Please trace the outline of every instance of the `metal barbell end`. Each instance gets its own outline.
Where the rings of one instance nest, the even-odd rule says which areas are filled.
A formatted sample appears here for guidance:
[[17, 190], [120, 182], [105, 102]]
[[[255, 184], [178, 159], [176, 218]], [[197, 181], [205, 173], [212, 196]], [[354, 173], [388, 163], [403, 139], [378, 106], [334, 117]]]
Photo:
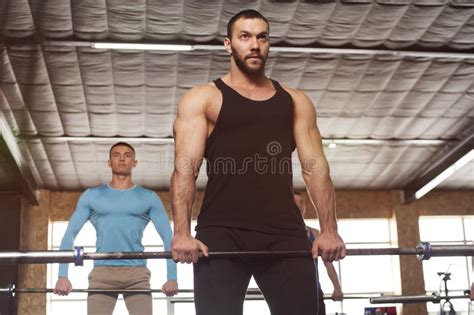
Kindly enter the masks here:
[[471, 298], [467, 295], [441, 296], [437, 294], [427, 295], [405, 296], [386, 296], [376, 297], [370, 298], [370, 303], [374, 304], [397, 303], [409, 304], [410, 303], [427, 303], [425, 302], [439, 303], [443, 300], [460, 299], [466, 299]]

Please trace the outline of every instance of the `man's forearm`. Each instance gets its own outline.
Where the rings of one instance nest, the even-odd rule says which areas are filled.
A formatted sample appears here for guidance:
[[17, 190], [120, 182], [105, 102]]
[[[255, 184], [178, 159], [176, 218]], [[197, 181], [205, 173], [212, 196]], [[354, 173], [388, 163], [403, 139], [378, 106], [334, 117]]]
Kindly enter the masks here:
[[302, 174], [305, 181], [310, 197], [317, 212], [320, 225], [321, 233], [328, 232], [337, 232], [337, 224], [335, 206], [335, 193], [332, 181], [329, 175], [313, 174]]
[[337, 274], [333, 264], [329, 262], [324, 262], [327, 273], [333, 285], [333, 288], [336, 290], [341, 290], [341, 288]]
[[192, 205], [195, 197], [196, 188], [194, 176], [180, 173], [175, 171], [171, 179], [171, 201], [175, 234], [185, 234], [190, 235], [190, 225], [192, 209]]

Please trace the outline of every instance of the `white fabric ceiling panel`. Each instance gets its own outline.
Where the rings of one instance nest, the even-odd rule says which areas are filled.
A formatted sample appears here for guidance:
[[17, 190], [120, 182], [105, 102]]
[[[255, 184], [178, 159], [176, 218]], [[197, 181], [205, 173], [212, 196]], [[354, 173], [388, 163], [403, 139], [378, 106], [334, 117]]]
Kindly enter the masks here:
[[109, 85], [113, 84], [113, 74], [112, 53], [108, 50], [95, 50], [83, 48], [79, 48], [79, 59], [82, 78], [84, 84], [87, 85], [99, 86], [104, 85]]
[[454, 106], [463, 95], [460, 93], [445, 93], [441, 92], [434, 95], [433, 97], [419, 113], [420, 116], [427, 117], [438, 117], [443, 116], [448, 110]]
[[345, 138], [349, 134], [351, 130], [353, 125], [357, 122], [358, 118], [356, 117], [340, 117], [336, 118], [330, 118], [326, 119], [330, 122], [324, 124], [324, 126], [321, 126], [321, 120], [322, 118], [318, 118], [318, 121], [320, 132], [324, 132], [325, 136], [329, 138]]
[[425, 58], [417, 58], [405, 57], [401, 62], [397, 68], [397, 71], [393, 75], [390, 80], [385, 87], [385, 90], [390, 91], [405, 91], [410, 89], [414, 86], [421, 76], [429, 66], [431, 62], [431, 59]]
[[24, 84], [35, 85], [33, 84], [41, 85], [41, 84], [45, 85], [50, 83], [43, 56], [40, 45], [35, 45], [33, 46], [21, 46], [23, 47], [15, 46], [7, 51], [16, 82]]
[[[293, 20], [289, 28], [285, 38], [286, 41], [294, 45], [306, 45], [311, 43], [320, 38], [324, 31], [329, 18], [336, 7], [336, 3], [322, 2], [316, 7], [311, 3], [303, 1], [299, 3], [298, 10], [295, 12]], [[270, 32], [274, 32], [272, 28]]]
[[474, 33], [474, 13], [465, 24], [461, 26], [461, 27], [450, 41], [449, 46], [454, 48], [457, 49], [472, 48], [472, 43], [470, 39]]
[[413, 89], [417, 91], [428, 92], [435, 92], [441, 89], [445, 83], [450, 77], [457, 69], [459, 67], [459, 63], [453, 60], [435, 59], [425, 71], [414, 86]]
[[380, 123], [380, 118], [378, 117], [372, 117], [362, 116], [353, 126], [350, 132], [347, 136], [350, 138], [367, 138], [371, 137], [372, 133], [372, 132]]
[[177, 82], [177, 70], [179, 54], [174, 52], [162, 53], [154, 53], [146, 52], [146, 65], [145, 67], [146, 83], [148, 86], [159, 87], [170, 87], [174, 86]]
[[455, 7], [445, 6], [442, 12], [436, 16], [436, 19], [419, 39], [429, 47], [439, 47], [448, 44], [452, 37], [456, 35], [460, 29], [474, 14], [474, 8], [466, 8], [463, 10], [459, 10]]
[[460, 117], [465, 116], [467, 113], [469, 117], [473, 117], [474, 113], [474, 94], [468, 93], [463, 94], [459, 99], [458, 99], [456, 103], [445, 112], [444, 116], [449, 117]]
[[107, 11], [106, 0], [83, 0], [79, 1], [70, 1], [73, 22], [74, 34], [76, 36], [88, 40], [100, 40], [106, 38], [108, 35], [108, 28]]
[[407, 139], [420, 138], [426, 130], [430, 128], [436, 121], [438, 119], [434, 118], [416, 117], [418, 118], [410, 118], [405, 121], [407, 123], [403, 125], [403, 128], [399, 128], [399, 132], [396, 134], [398, 138]]
[[[368, 92], [354, 91], [350, 97], [350, 99], [346, 105], [343, 112], [341, 114], [345, 116], [359, 117], [365, 114], [367, 110], [377, 97], [380, 92]], [[316, 108], [318, 108], [318, 103], [316, 103]]]
[[77, 176], [80, 187], [88, 188], [89, 187], [95, 187], [100, 185], [106, 181], [102, 181], [98, 167], [95, 162], [78, 162], [74, 161], [74, 167], [77, 173]]
[[116, 103], [115, 90], [113, 85], [94, 86], [86, 85], [85, 84], [84, 89], [86, 93], [86, 100], [88, 104], [88, 108], [90, 112], [95, 113], [110, 113], [116, 111]]
[[169, 40], [176, 39], [182, 30], [182, 26], [183, 6], [183, 0], [164, 0], [162, 1], [148, 1], [147, 6], [148, 6], [146, 14], [147, 38], [154, 39]]
[[471, 128], [473, 124], [474, 113], [474, 109], [469, 112], [469, 115], [468, 115], [457, 120], [440, 138], [448, 139], [457, 137], [457, 136], [468, 128]]
[[145, 86], [145, 98], [146, 110], [147, 114], [171, 114], [174, 106], [174, 93], [175, 87], [161, 87]]
[[333, 10], [328, 20], [320, 37], [320, 42], [325, 45], [341, 45], [349, 43], [354, 36], [356, 35], [361, 23], [370, 11], [372, 5], [368, 4], [348, 5], [340, 3], [336, 3], [336, 7]]
[[0, 23], [0, 27], [2, 27], [4, 34], [8, 36], [15, 37], [25, 37], [32, 36], [35, 32], [35, 28], [31, 11], [29, 7], [28, 0], [18, 0], [16, 1], [3, 2], [0, 8], [2, 11], [0, 15], [2, 23]]
[[406, 125], [411, 118], [405, 117], [389, 116], [391, 117], [386, 117], [379, 119], [379, 123], [376, 127], [372, 132], [374, 138], [379, 139], [386, 139], [390, 137], [390, 135], [397, 134], [397, 130], [401, 129], [402, 127]]
[[115, 84], [114, 88], [116, 107], [116, 111], [123, 113], [140, 114], [144, 114], [145, 104], [144, 94], [145, 90], [144, 85], [134, 86], [126, 86]]
[[52, 112], [57, 110], [57, 106], [55, 102], [55, 98], [50, 84], [29, 84], [19, 83], [19, 87], [23, 97], [23, 101], [28, 104], [28, 108], [32, 111], [42, 111], [40, 112], [50, 111]]
[[208, 41], [215, 38], [219, 24], [220, 12], [222, 8], [222, 0], [208, 0], [206, 1], [193, 1], [189, 2], [185, 1], [182, 7], [182, 19], [180, 33], [181, 31], [183, 39], [192, 39], [198, 41]]
[[367, 15], [365, 21], [360, 25], [357, 33], [355, 34], [353, 42], [358, 46], [367, 47], [383, 44], [390, 35], [394, 27], [395, 27], [407, 10], [407, 6], [400, 6], [392, 5], [394, 6], [382, 5], [376, 3]]
[[48, 34], [48, 37], [55, 38], [64, 38], [73, 35], [73, 28], [70, 1], [56, 0], [45, 1], [37, 0], [30, 1], [32, 13], [36, 18], [35, 23], [37, 27], [41, 31], [43, 31]]
[[38, 139], [37, 139], [27, 141], [28, 149], [34, 162], [35, 167], [40, 175], [44, 185], [44, 187], [50, 187], [50, 189], [59, 189], [59, 184], [54, 171], [52, 167], [51, 163], [43, 145], [42, 141]]
[[128, 53], [113, 52], [111, 56], [113, 64], [112, 66], [113, 72], [113, 81], [116, 85], [123, 86], [143, 86], [145, 83], [145, 73], [144, 69], [146, 65], [144, 61], [144, 52], [126, 52]]
[[132, 6], [128, 0], [115, 0], [112, 6], [108, 6], [107, 17], [109, 28], [109, 37], [120, 40], [140, 40], [143, 36], [145, 29], [146, 1], [142, 0], [134, 1]]
[[343, 57], [330, 54], [316, 54], [311, 56], [307, 62], [304, 67], [304, 72], [301, 79], [298, 88], [305, 90], [322, 90], [326, 89], [340, 60], [339, 57]]
[[466, 59], [466, 60], [459, 62], [459, 66], [453, 74], [441, 89], [442, 92], [453, 93], [459, 92], [463, 92], [469, 88], [474, 82], [474, 59]]
[[91, 127], [91, 131], [93, 135], [101, 137], [112, 137], [118, 135], [117, 117], [116, 113], [90, 112], [89, 117]]
[[118, 135], [122, 137], [137, 137], [143, 135], [145, 131], [145, 121], [143, 113], [122, 112], [118, 112], [117, 117]]
[[30, 110], [30, 114], [38, 132], [46, 136], [59, 136], [64, 135], [64, 130], [63, 130], [61, 121], [57, 111], [42, 111]]
[[354, 56], [346, 55], [344, 58], [340, 59], [336, 70], [333, 74], [331, 80], [328, 84], [327, 89], [334, 91], [345, 91], [347, 90], [352, 91], [358, 86], [359, 82], [370, 64], [370, 56]]
[[209, 80], [209, 68], [211, 61], [211, 57], [209, 53], [195, 55], [192, 53], [180, 53], [178, 60], [177, 70], [177, 84], [181, 87], [190, 88], [194, 86], [199, 85], [206, 84]]
[[443, 11], [443, 6], [432, 6], [428, 7], [422, 6], [408, 6], [403, 16], [392, 30], [385, 44], [390, 48], [401, 47], [405, 47], [416, 43], [433, 23], [438, 15]]
[[[64, 130], [64, 134], [71, 136], [91, 136], [90, 128], [89, 119], [86, 111], [67, 111], [61, 110], [60, 115], [62, 123]], [[60, 104], [57, 105], [61, 106]]]
[[146, 130], [145, 131], [145, 136], [149, 137], [164, 138], [168, 137], [172, 137], [173, 133], [172, 132], [172, 126], [173, 120], [169, 118], [172, 116], [168, 114], [154, 114], [148, 113], [145, 119]]
[[302, 78], [302, 75], [305, 70], [308, 60], [308, 54], [297, 54], [293, 56], [293, 54], [278, 53], [275, 58], [273, 65], [268, 72], [271, 77], [279, 81], [282, 85], [293, 86], [298, 86]]
[[421, 92], [412, 90], [411, 92], [405, 93], [403, 98], [399, 100], [399, 106], [394, 107], [393, 114], [394, 115], [402, 116], [407, 117], [417, 116], [422, 109], [432, 100], [436, 93], [430, 92]]
[[[228, 70], [228, 63], [230, 59], [228, 55], [224, 53], [220, 52], [221, 53], [215, 52], [212, 57], [208, 76], [209, 80], [214, 80], [223, 76]], [[267, 65], [268, 63], [268, 58], [267, 60]]]
[[[442, 137], [450, 138], [450, 129], [455, 125], [456, 125], [459, 120], [459, 118], [448, 118], [442, 117], [444, 118], [437, 119], [434, 124], [433, 124], [423, 132], [420, 136], [420, 138], [431, 139], [433, 139], [433, 136], [436, 132], [436, 134], [440, 134], [444, 135]], [[456, 130], [456, 135], [457, 133], [460, 130]], [[453, 134], [452, 132], [451, 135]]]
[[318, 110], [317, 111], [318, 115], [323, 116], [336, 116], [342, 112], [350, 100], [352, 93], [349, 91], [332, 91], [326, 90], [318, 101], [317, 106]]
[[[402, 101], [406, 99], [407, 95], [406, 91], [382, 91], [377, 94], [376, 98], [369, 104], [365, 112], [371, 116], [382, 117], [390, 115], [399, 107]], [[406, 101], [402, 103], [406, 106]]]
[[47, 153], [48, 159], [51, 163], [52, 168], [60, 186], [65, 188], [64, 189], [72, 190], [76, 187], [80, 187], [81, 185], [75, 168], [74, 161], [69, 148], [69, 143], [62, 141], [51, 142], [49, 141], [44, 143], [44, 147]]
[[379, 91], [383, 90], [393, 75], [396, 71], [400, 64], [400, 59], [376, 58], [372, 59], [365, 69], [363, 69], [363, 75], [360, 79], [357, 86], [357, 91], [364, 92], [375, 91]]

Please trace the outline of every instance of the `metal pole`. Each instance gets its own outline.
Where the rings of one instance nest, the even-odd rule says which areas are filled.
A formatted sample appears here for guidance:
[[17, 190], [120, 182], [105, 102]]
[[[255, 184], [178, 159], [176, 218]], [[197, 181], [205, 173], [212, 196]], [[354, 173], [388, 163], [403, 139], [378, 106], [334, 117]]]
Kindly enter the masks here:
[[[74, 251], [43, 251], [29, 252], [25, 251], [21, 252], [0, 252], [0, 264], [39, 263], [74, 263], [81, 266], [84, 260], [107, 260], [130, 259], [172, 259], [172, 255], [170, 251], [158, 252], [116, 252], [94, 253], [84, 253], [82, 247], [76, 247]], [[347, 256], [376, 255], [417, 255], [420, 260], [427, 260], [431, 257], [470, 256], [474, 256], [474, 245], [462, 245], [430, 246], [429, 243], [422, 243], [416, 248], [350, 248], [346, 250]], [[270, 258], [311, 257], [311, 251], [231, 251], [227, 252], [209, 252], [209, 259], [245, 257], [256, 258]]]
[[[144, 290], [136, 289], [102, 289], [99, 288], [95, 289], [72, 289], [71, 293], [115, 293], [119, 294], [128, 293], [163, 293], [162, 289], [142, 289]], [[13, 284], [6, 288], [0, 288], [0, 294], [7, 294], [11, 296], [18, 294], [38, 294], [53, 293], [55, 289], [51, 288], [16, 288]], [[262, 294], [259, 288], [249, 288], [246, 293], [247, 296], [260, 297]], [[364, 299], [374, 298], [374, 296], [368, 296], [345, 296], [343, 299], [347, 300]], [[194, 289], [180, 289], [177, 294], [184, 293], [194, 293]], [[323, 299], [332, 299], [331, 295], [325, 295]]]
[[66, 263], [75, 261], [74, 252], [72, 251], [47, 251], [23, 252], [0, 252], [0, 263], [3, 264], [28, 263]]
[[[97, 288], [93, 289], [72, 289], [70, 293], [106, 293], [129, 294], [139, 294], [163, 293], [163, 290], [159, 289], [108, 289]], [[17, 294], [37, 294], [54, 293], [54, 288], [17, 288], [12, 284], [5, 288], [0, 288], [0, 294], [5, 294], [10, 296], [14, 296]], [[257, 288], [251, 288], [247, 290], [247, 295], [261, 295], [261, 291]], [[194, 289], [180, 289], [177, 293], [194, 293]]]
[[411, 303], [426, 303], [424, 302], [440, 303], [441, 300], [460, 299], [468, 299], [470, 296], [466, 295], [446, 296], [432, 295], [419, 295], [415, 296], [386, 296], [376, 297], [370, 298], [370, 303], [374, 304], [397, 303], [402, 303], [406, 304]]

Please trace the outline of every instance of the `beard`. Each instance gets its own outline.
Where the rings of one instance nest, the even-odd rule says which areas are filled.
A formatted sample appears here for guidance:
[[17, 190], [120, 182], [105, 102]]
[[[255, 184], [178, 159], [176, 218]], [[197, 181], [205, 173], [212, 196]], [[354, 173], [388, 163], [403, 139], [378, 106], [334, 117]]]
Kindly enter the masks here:
[[[232, 54], [232, 58], [233, 58], [237, 66], [243, 73], [253, 75], [262, 73], [264, 70], [266, 61], [266, 57], [263, 56], [259, 53], [243, 57], [232, 47], [231, 48]], [[247, 65], [245, 61], [250, 57], [254, 57], [256, 56], [262, 60], [261, 64], [257, 67], [251, 67]]]

